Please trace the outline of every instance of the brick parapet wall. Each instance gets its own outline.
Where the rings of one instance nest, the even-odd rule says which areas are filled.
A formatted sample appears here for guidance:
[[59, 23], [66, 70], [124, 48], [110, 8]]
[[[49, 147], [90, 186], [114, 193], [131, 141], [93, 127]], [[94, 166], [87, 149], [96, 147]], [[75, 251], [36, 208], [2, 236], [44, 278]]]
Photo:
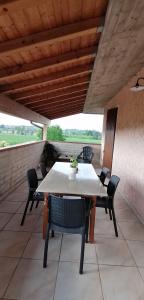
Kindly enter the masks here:
[[84, 146], [91, 146], [93, 150], [94, 155], [93, 158], [92, 164], [93, 164], [95, 168], [99, 168], [100, 166], [100, 159], [101, 145], [95, 144], [90, 144], [74, 142], [56, 142], [50, 141], [58, 150], [61, 154], [72, 155], [73, 155], [77, 156], [82, 150]]
[[[39, 142], [32, 142], [13, 146], [0, 149], [0, 201], [5, 198], [13, 190], [26, 179], [26, 173], [28, 169], [33, 168], [37, 168], [39, 164], [40, 155], [41, 155], [45, 141]], [[88, 144], [64, 142], [51, 142], [58, 150], [61, 154], [74, 155], [78, 155], [82, 150], [83, 146], [90, 145], [93, 149], [94, 156], [93, 159], [93, 163], [94, 167], [99, 167], [100, 161], [100, 151], [101, 145]]]
[[44, 140], [40, 142], [35, 142], [27, 143], [10, 147], [0, 149], [0, 200], [1, 200], [5, 197], [14, 189], [21, 183], [25, 180], [27, 170], [31, 168], [37, 168], [37, 167], [39, 163], [40, 155], [43, 149], [44, 144]]

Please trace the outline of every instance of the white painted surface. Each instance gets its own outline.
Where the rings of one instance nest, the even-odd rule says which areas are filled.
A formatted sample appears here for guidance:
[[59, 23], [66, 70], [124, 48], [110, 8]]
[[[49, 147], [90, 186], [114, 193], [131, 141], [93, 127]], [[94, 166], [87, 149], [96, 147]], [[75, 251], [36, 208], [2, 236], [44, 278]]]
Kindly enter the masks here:
[[62, 162], [56, 162], [53, 167], [39, 186], [37, 190], [37, 192], [59, 193], [65, 194], [82, 195], [95, 195], [106, 196], [107, 194], [106, 189], [101, 183], [92, 165], [90, 164], [79, 163], [78, 166], [78, 174], [77, 172], [76, 177], [73, 181], [69, 179], [70, 169], [70, 163]]

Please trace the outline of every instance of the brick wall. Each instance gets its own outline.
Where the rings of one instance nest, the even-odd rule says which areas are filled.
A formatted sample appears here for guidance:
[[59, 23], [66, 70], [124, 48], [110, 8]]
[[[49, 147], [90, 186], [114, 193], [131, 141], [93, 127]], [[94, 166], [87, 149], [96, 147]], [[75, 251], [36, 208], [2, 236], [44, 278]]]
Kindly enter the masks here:
[[50, 141], [58, 150], [61, 154], [74, 155], [76, 155], [77, 156], [82, 150], [84, 146], [91, 146], [94, 154], [92, 164], [93, 162], [94, 167], [100, 167], [100, 157], [101, 145], [91, 144], [80, 143], [66, 142], [54, 142]]
[[28, 143], [10, 147], [0, 149], [0, 200], [1, 200], [14, 189], [22, 182], [24, 181], [26, 177], [26, 173], [28, 169], [33, 167], [35, 168], [38, 166], [40, 155], [42, 151], [44, 143], [45, 142], [31, 142], [33, 143]]

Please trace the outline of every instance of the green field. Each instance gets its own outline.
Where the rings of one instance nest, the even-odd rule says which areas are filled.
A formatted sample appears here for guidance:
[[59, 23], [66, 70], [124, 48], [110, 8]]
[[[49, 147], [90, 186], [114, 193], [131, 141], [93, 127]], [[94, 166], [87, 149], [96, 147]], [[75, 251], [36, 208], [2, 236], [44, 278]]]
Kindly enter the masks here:
[[13, 134], [15, 135], [11, 134], [0, 134], [0, 142], [5, 141], [8, 145], [12, 145], [19, 144], [31, 141], [37, 141], [38, 139], [38, 137], [33, 135], [19, 135]]
[[[0, 134], [0, 147], [4, 147], [3, 146], [2, 142], [6, 141], [6, 145], [5, 143], [4, 146], [13, 145], [19, 144], [31, 141], [37, 141], [40, 139], [37, 136], [33, 135], [27, 135], [9, 134]], [[74, 136], [70, 137], [64, 136], [65, 140], [65, 142], [75, 142], [88, 143], [101, 144], [101, 140], [97, 140], [92, 137], [82, 136]]]
[[66, 142], [75, 142], [88, 143], [101, 144], [101, 140], [97, 140], [92, 137], [82, 136], [76, 136], [70, 137], [64, 136]]

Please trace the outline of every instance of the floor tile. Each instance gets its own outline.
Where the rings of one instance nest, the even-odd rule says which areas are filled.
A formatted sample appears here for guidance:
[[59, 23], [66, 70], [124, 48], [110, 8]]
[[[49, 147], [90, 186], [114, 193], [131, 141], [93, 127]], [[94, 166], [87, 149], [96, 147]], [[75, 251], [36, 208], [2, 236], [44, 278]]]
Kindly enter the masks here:
[[[95, 235], [99, 235], [107, 237], [112, 237], [116, 238], [115, 235], [114, 227], [113, 222], [109, 220], [109, 221], [104, 220], [100, 219], [96, 219], [95, 226]], [[119, 238], [123, 238], [121, 231], [118, 224], [117, 225], [118, 230]]]
[[79, 265], [78, 263], [70, 262], [60, 262], [58, 273], [58, 275], [54, 300], [76, 300], [80, 299], [85, 300], [101, 300], [103, 299], [101, 289], [99, 274], [97, 265], [91, 264], [84, 264], [84, 274], [82, 275], [79, 274]]
[[143, 300], [144, 298], [144, 283], [136, 267], [131, 267], [111, 266], [100, 266], [100, 274], [102, 283], [102, 287], [104, 296], [104, 300], [129, 300], [127, 299], [134, 300]]
[[[28, 208], [27, 214], [41, 214], [42, 213], [43, 203], [39, 203], [38, 209], [37, 207], [36, 209], [34, 204], [34, 206], [32, 210], [31, 212], [30, 210], [30, 204], [29, 206], [29, 210]], [[18, 210], [17, 209], [17, 213], [23, 213], [25, 208], [26, 202], [25, 202], [21, 203], [21, 204]]]
[[128, 241], [128, 245], [132, 254], [133, 255], [136, 262], [137, 266], [144, 267], [144, 242], [134, 241]]
[[13, 193], [7, 196], [6, 200], [8, 201], [12, 201], [11, 202], [13, 201], [16, 202], [14, 201], [18, 202], [22, 202], [27, 200], [28, 194], [29, 193], [21, 193], [23, 192], [15, 193], [17, 192]]
[[43, 223], [43, 216], [39, 216], [39, 217], [36, 223], [35, 224], [33, 231], [33, 232], [37, 233], [41, 233], [42, 235]]
[[0, 297], [3, 297], [4, 295], [4, 293], [8, 285], [12, 275], [17, 265], [18, 261], [17, 259], [13, 258], [5, 258], [0, 257]]
[[129, 207], [125, 208], [118, 208], [116, 211], [116, 215], [117, 221], [124, 221], [122, 220], [127, 221], [132, 220], [137, 221], [137, 218]]
[[12, 202], [8, 201], [2, 201], [4, 202], [0, 203], [0, 212], [15, 213], [21, 205], [21, 202], [17, 202], [11, 201]]
[[0, 230], [6, 225], [11, 218], [12, 218], [13, 214], [7, 213], [0, 213]]
[[[81, 243], [81, 236], [79, 235], [63, 235], [62, 245], [61, 252], [60, 260], [63, 261], [80, 261]], [[85, 246], [85, 259], [84, 261], [88, 263], [97, 263], [95, 248], [94, 244], [86, 243]]]
[[[44, 250], [44, 246], [45, 242], [42, 238], [41, 232], [40, 234], [33, 234], [24, 252], [23, 257], [26, 258], [39, 259], [43, 259]], [[55, 234], [55, 236], [54, 238], [50, 238], [49, 242], [48, 255], [48, 260], [58, 260], [59, 258], [61, 242], [61, 235]]]
[[131, 240], [144, 241], [144, 225], [139, 222], [140, 221], [136, 221], [122, 222], [123, 221], [119, 222], [119, 225], [121, 230], [123, 234], [126, 239]]
[[139, 268], [139, 271], [142, 277], [142, 278], [144, 282], [144, 268]]
[[56, 262], [50, 262], [49, 261], [47, 269], [43, 269], [41, 260], [30, 260], [24, 259], [22, 260], [21, 260], [18, 266], [11, 282], [9, 286], [5, 296], [6, 298], [24, 300], [53, 300], [53, 297], [55, 284], [57, 272], [57, 266], [58, 266]]
[[26, 232], [19, 232], [5, 231], [1, 231], [0, 234], [0, 256], [15, 257], [20, 257], [22, 254], [30, 237], [30, 233]]
[[118, 239], [114, 239], [108, 238], [109, 239], [103, 238], [97, 238], [96, 243], [96, 250], [98, 258], [98, 262], [99, 264], [118, 265], [131, 266], [135, 266], [135, 262], [134, 261], [127, 245], [126, 241]]
[[27, 215], [23, 226], [20, 225], [22, 217], [22, 214], [15, 214], [7, 225], [4, 229], [4, 230], [21, 231], [28, 231], [32, 232], [36, 223], [38, 220], [38, 216], [36, 215]]

